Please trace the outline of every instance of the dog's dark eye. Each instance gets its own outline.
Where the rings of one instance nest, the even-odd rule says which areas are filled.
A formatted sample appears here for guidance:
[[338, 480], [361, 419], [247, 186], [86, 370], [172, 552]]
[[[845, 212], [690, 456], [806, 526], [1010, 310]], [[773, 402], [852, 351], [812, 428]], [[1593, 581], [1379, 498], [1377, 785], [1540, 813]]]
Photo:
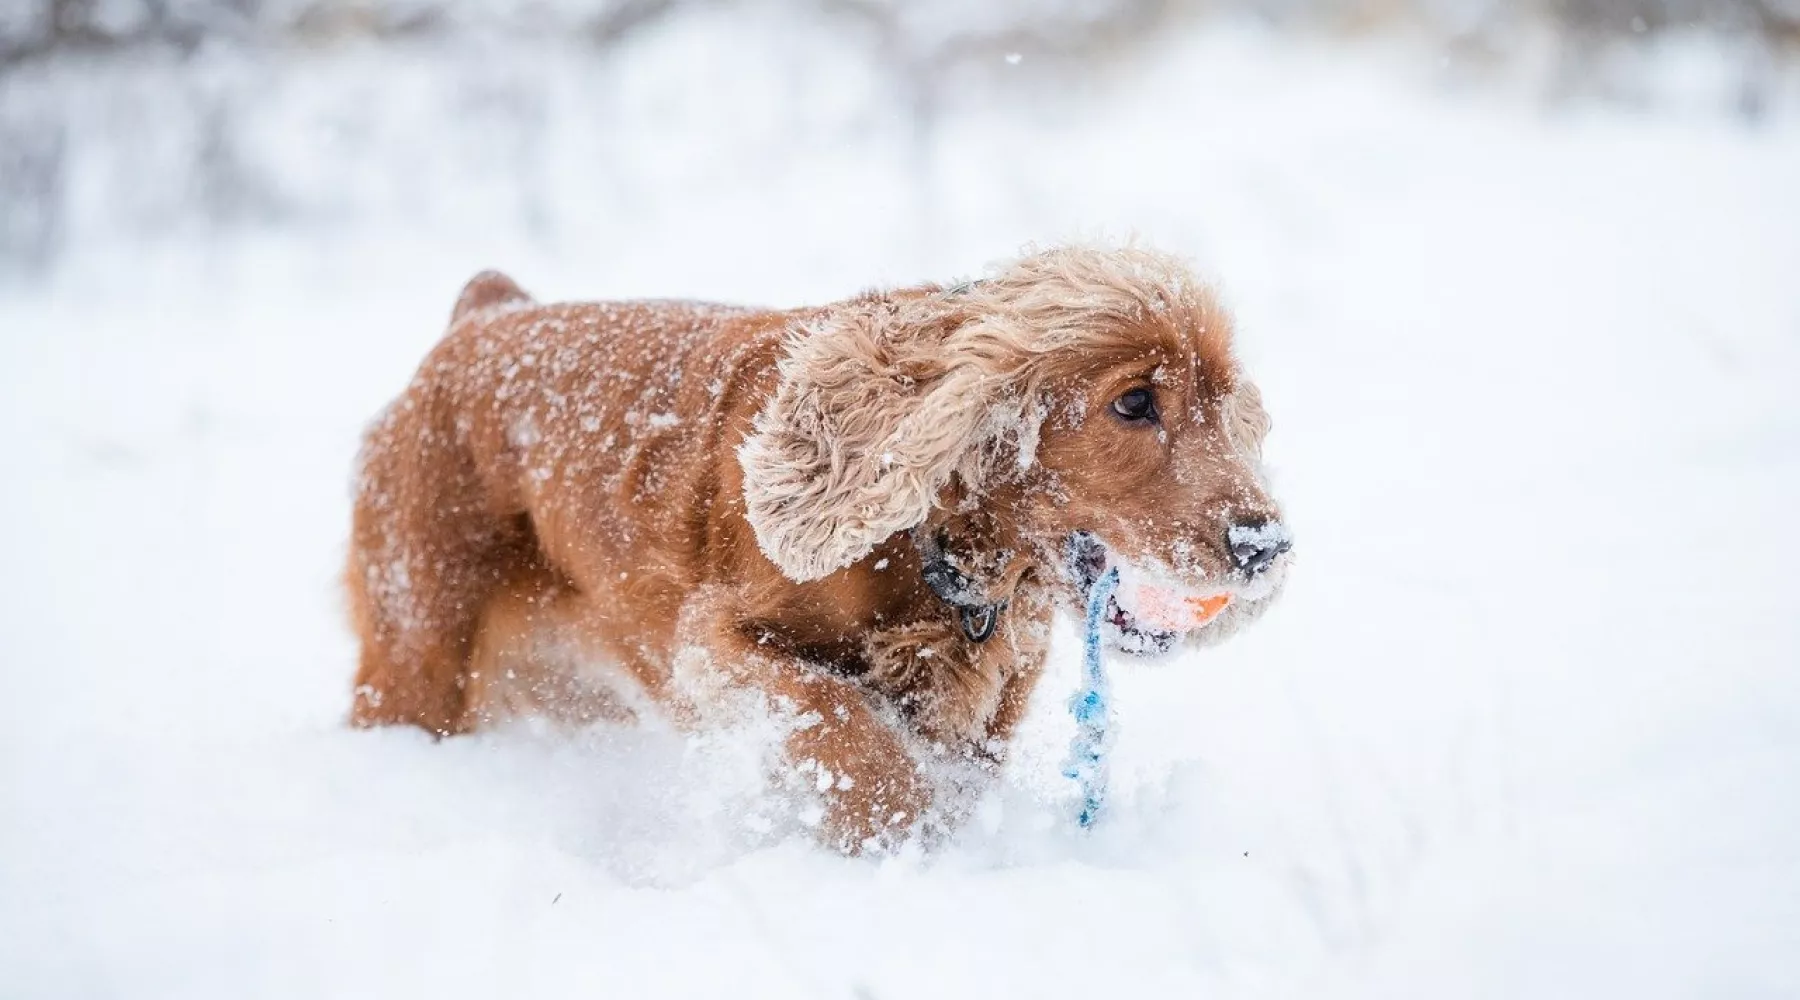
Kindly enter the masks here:
[[1158, 416], [1153, 393], [1148, 388], [1136, 388], [1125, 393], [1113, 402], [1112, 407], [1115, 413], [1125, 420], [1132, 422], [1154, 422]]

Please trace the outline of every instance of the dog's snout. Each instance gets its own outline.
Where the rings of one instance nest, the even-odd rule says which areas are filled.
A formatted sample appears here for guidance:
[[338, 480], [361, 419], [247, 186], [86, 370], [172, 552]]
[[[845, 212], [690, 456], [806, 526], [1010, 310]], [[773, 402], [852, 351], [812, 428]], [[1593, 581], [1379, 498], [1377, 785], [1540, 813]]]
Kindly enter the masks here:
[[1259, 521], [1233, 525], [1227, 532], [1227, 547], [1235, 566], [1248, 577], [1254, 577], [1262, 573], [1281, 555], [1291, 549], [1291, 539], [1285, 527], [1278, 521]]

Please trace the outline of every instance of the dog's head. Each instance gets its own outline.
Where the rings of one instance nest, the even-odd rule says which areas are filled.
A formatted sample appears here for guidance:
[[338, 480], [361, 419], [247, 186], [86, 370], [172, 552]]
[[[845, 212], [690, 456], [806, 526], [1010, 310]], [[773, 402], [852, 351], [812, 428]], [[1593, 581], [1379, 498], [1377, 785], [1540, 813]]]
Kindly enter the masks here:
[[1167, 652], [1185, 637], [1201, 642], [1222, 638], [1266, 608], [1286, 573], [1288, 537], [1261, 474], [1260, 451], [1268, 423], [1259, 395], [1231, 354], [1230, 319], [1179, 261], [1141, 249], [1063, 248], [1026, 256], [976, 283], [868, 296], [821, 311], [795, 332], [780, 367], [780, 384], [739, 454], [744, 469], [747, 514], [763, 550], [792, 580], [817, 579], [859, 560], [895, 532], [911, 531], [951, 565], [969, 603], [999, 601], [1023, 573], [1049, 569], [1074, 609], [1108, 570], [1120, 570], [1120, 587], [1102, 612], [1112, 646], [1135, 653]]

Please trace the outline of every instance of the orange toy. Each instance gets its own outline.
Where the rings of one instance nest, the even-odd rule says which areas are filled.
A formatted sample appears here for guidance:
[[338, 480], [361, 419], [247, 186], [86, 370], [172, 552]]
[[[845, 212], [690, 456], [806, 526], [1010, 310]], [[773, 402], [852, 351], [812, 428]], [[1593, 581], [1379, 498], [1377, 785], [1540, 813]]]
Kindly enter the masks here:
[[1154, 628], [1175, 632], [1187, 632], [1199, 629], [1218, 616], [1232, 601], [1233, 595], [1227, 591], [1202, 597], [1144, 585], [1138, 585], [1131, 610], [1140, 621]]

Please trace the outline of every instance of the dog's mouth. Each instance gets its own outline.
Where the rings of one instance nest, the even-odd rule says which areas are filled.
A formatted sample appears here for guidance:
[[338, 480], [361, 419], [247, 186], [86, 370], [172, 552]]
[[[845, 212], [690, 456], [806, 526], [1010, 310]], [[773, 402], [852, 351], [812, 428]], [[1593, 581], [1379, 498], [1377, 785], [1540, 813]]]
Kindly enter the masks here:
[[1152, 578], [1112, 555], [1103, 543], [1091, 533], [1083, 531], [1071, 534], [1066, 547], [1066, 572], [1085, 598], [1110, 567], [1120, 570], [1120, 585], [1109, 598], [1100, 618], [1109, 646], [1123, 652], [1146, 657], [1167, 653], [1186, 638], [1207, 629], [1240, 597], [1231, 587], [1203, 593]]

